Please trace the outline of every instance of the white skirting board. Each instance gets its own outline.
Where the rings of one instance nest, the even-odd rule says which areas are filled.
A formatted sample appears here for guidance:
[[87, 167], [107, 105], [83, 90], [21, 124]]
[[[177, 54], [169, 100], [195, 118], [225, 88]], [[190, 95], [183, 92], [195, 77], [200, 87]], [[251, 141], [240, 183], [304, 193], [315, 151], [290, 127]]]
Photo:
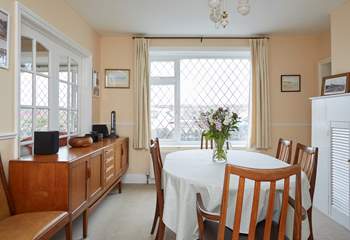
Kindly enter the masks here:
[[130, 184], [147, 184], [147, 175], [145, 174], [125, 174], [127, 175], [123, 176], [122, 181], [123, 183]]

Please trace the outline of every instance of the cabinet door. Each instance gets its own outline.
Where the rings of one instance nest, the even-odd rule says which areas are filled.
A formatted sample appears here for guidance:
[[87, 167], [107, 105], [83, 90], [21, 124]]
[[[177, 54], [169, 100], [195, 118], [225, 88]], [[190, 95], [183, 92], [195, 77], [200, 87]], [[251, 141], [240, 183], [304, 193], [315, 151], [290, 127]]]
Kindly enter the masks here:
[[70, 193], [71, 191], [70, 198], [70, 212], [74, 213], [82, 207], [86, 202], [87, 204], [88, 195], [87, 184], [88, 178], [87, 173], [88, 163], [88, 159], [82, 159], [76, 162], [75, 162], [71, 165], [70, 172]]
[[119, 177], [122, 173], [122, 150], [122, 141], [117, 141], [115, 145], [115, 172], [117, 177]]
[[331, 172], [331, 180], [330, 213], [333, 219], [344, 226], [350, 229], [350, 122], [331, 122], [331, 162], [330, 166]]
[[124, 174], [127, 170], [129, 165], [128, 158], [129, 144], [128, 139], [126, 139], [122, 141], [122, 148], [121, 155], [122, 167], [122, 171]]
[[102, 190], [103, 184], [102, 178], [103, 174], [103, 153], [102, 151], [100, 152], [95, 154], [90, 157], [88, 167], [89, 188], [88, 189], [89, 194], [89, 198], [93, 198], [99, 194]]

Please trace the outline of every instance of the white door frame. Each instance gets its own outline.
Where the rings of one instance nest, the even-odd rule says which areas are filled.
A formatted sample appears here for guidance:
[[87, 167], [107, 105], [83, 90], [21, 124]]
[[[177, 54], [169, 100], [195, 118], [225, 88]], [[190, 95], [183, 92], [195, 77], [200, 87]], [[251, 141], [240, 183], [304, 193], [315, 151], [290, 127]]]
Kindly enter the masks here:
[[322, 72], [322, 66], [326, 64], [331, 64], [331, 57], [323, 59], [318, 62], [318, 85], [317, 94], [321, 94], [320, 93], [322, 86], [323, 79]]
[[[21, 25], [24, 23], [30, 26], [43, 34], [52, 41], [74, 53], [74, 54], [82, 58], [82, 79], [80, 87], [80, 107], [79, 111], [80, 117], [79, 119], [80, 133], [86, 133], [91, 131], [92, 119], [92, 53], [68, 37], [63, 33], [54, 27], [20, 2], [16, 1], [15, 6], [15, 112], [14, 110], [16, 127], [19, 131], [19, 123], [18, 114], [20, 101], [19, 96], [20, 69], [21, 65], [20, 61], [21, 57]], [[17, 143], [16, 146], [18, 147], [18, 137], [16, 138]], [[17, 135], [21, 134], [17, 130]], [[18, 149], [14, 152], [18, 153]]]

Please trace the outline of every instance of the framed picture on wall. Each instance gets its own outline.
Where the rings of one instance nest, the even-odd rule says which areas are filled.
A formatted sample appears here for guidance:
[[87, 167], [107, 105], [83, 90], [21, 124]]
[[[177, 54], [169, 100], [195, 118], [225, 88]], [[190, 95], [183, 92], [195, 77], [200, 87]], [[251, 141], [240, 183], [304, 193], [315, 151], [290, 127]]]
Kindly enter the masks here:
[[343, 94], [346, 93], [350, 92], [350, 73], [344, 73], [342, 74], [341, 74], [330, 76], [323, 78], [322, 91], [322, 96], [329, 95]]
[[281, 92], [300, 92], [301, 90], [301, 75], [281, 75]]
[[99, 97], [99, 81], [98, 72], [94, 70], [93, 69], [92, 82], [92, 86], [93, 96]]
[[108, 88], [130, 88], [130, 70], [128, 69], [105, 69], [105, 87]]
[[3, 68], [8, 69], [9, 55], [8, 50], [9, 52], [9, 16], [5, 11], [1, 10], [0, 11], [0, 68]]

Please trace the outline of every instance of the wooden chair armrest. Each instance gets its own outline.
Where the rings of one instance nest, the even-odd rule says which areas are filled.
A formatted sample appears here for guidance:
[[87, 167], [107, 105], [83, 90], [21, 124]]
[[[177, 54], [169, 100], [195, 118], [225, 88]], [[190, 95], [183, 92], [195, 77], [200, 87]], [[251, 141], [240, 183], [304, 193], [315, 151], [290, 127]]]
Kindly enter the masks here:
[[202, 198], [199, 192], [198, 194], [197, 192], [196, 197], [196, 204], [197, 212], [204, 218], [214, 221], [219, 221], [220, 219], [220, 215], [215, 213], [209, 212], [204, 206]]
[[[307, 217], [307, 212], [302, 206], [301, 213], [302, 211], [301, 215], [302, 221], [306, 219]], [[288, 202], [293, 208], [294, 209], [296, 208], [295, 204], [295, 200], [289, 196]]]

